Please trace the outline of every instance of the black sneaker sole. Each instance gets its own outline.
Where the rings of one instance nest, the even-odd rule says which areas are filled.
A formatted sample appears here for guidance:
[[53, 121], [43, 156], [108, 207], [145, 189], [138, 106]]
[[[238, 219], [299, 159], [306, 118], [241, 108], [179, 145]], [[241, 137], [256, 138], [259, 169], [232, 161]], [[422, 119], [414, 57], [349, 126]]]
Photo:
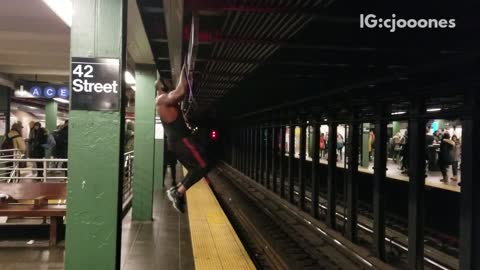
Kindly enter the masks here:
[[170, 191], [173, 189], [171, 187], [166, 193], [168, 198], [171, 202], [175, 210], [180, 213], [184, 213], [184, 210], [180, 209], [175, 202], [175, 198], [172, 196]]
[[172, 203], [173, 206], [176, 211], [180, 213], [184, 213], [184, 210], [180, 209], [175, 203]]

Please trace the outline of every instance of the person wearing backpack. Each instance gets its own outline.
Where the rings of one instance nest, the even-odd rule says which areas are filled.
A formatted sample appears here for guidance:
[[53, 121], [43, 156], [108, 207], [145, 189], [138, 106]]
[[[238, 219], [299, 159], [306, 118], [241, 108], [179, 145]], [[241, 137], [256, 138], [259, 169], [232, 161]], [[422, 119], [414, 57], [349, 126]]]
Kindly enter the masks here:
[[[10, 131], [7, 135], [2, 143], [1, 148], [2, 150], [13, 150], [11, 151], [6, 151], [1, 154], [3, 156], [8, 156], [11, 158], [20, 158], [25, 153], [26, 147], [25, 143], [22, 137], [22, 132], [23, 126], [21, 122], [16, 122], [18, 123], [13, 124]], [[13, 167], [13, 162], [8, 162], [4, 165], [7, 167]], [[22, 164], [26, 163], [19, 163], [19, 167]], [[13, 152], [14, 149], [18, 150], [15, 152]], [[5, 171], [9, 173], [11, 171]]]
[[[2, 150], [17, 149], [21, 154], [25, 153], [26, 147], [25, 143], [22, 137], [22, 132], [23, 126], [21, 122], [16, 122], [18, 123], [13, 124], [10, 131], [7, 135], [4, 141], [1, 146]], [[11, 155], [11, 153], [7, 153], [7, 155]]]
[[[48, 140], [48, 133], [46, 129], [42, 127], [41, 126], [40, 122], [36, 122], [33, 127], [33, 128], [31, 132], [33, 132], [32, 139], [32, 151], [30, 157], [34, 159], [41, 159], [45, 158], [45, 145], [47, 144]], [[37, 172], [37, 177], [43, 177], [44, 173], [43, 170], [44, 164], [40, 161], [41, 162], [36, 162]]]

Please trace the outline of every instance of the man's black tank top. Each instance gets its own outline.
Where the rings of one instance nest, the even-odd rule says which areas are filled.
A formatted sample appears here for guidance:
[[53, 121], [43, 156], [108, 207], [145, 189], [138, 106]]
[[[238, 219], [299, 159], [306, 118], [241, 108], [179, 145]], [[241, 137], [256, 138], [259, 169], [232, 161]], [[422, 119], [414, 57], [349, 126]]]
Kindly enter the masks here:
[[180, 112], [180, 108], [176, 107], [177, 113], [177, 117], [173, 122], [169, 123], [167, 123], [162, 119], [161, 118], [164, 129], [165, 135], [166, 136], [168, 141], [171, 142], [175, 142], [189, 136], [191, 134], [186, 124], [181, 111]]

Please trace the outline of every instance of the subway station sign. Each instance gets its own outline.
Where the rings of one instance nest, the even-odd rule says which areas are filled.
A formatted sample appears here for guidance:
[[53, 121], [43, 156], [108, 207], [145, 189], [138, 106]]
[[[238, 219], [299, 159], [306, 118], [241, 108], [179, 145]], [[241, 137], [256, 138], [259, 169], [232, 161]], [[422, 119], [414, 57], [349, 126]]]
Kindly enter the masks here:
[[121, 85], [120, 62], [119, 59], [105, 58], [87, 58], [73, 57], [71, 64], [71, 110], [77, 110], [100, 111], [119, 111], [120, 107]]
[[69, 96], [69, 90], [67, 86], [63, 85], [56, 85], [44, 83], [21, 82], [18, 87], [20, 88], [14, 92], [15, 97], [28, 98], [44, 98], [49, 99], [56, 98], [60, 98], [68, 100]]

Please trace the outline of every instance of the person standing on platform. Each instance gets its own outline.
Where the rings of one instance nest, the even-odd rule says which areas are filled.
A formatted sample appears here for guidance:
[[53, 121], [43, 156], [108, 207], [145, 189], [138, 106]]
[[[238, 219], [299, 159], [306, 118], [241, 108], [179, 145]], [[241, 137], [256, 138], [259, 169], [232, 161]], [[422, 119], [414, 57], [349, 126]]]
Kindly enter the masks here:
[[402, 139], [401, 138], [401, 143], [402, 147], [401, 152], [402, 159], [401, 163], [401, 167], [400, 169], [402, 174], [408, 174], [409, 164], [409, 154], [410, 156], [409, 150], [408, 135], [408, 131], [406, 131]]
[[320, 152], [320, 157], [321, 159], [324, 158], [326, 150], [326, 143], [325, 134], [323, 133], [321, 133], [320, 138], [319, 144]]
[[[23, 155], [26, 151], [26, 146], [24, 140], [22, 136], [22, 129], [24, 128], [21, 122], [18, 122], [13, 124], [10, 130], [5, 139], [5, 141], [2, 145], [2, 150], [7, 150], [16, 149], [19, 153], [17, 154]], [[6, 155], [12, 155], [11, 153], [7, 153]]]
[[451, 179], [451, 180], [456, 181], [458, 180], [458, 176], [459, 164], [461, 156], [461, 143], [459, 138], [455, 135], [452, 136], [452, 141], [455, 143], [453, 151], [453, 155], [452, 168], [453, 176]]
[[339, 133], [337, 135], [336, 143], [337, 153], [338, 153], [337, 157], [337, 161], [343, 161], [343, 150], [345, 143], [344, 137]]
[[439, 130], [437, 130], [433, 133], [434, 143], [438, 143], [438, 145], [441, 141], [441, 135]]
[[401, 152], [402, 148], [401, 141], [402, 136], [400, 132], [396, 132], [398, 133], [392, 138], [393, 148], [393, 159], [394, 163], [398, 163], [399, 159], [400, 161]]
[[[21, 122], [18, 122], [13, 124], [5, 139], [2, 143], [1, 148], [3, 150], [12, 150], [10, 151], [5, 151], [0, 154], [5, 158], [17, 159], [22, 158], [26, 151], [26, 146], [24, 140], [22, 136], [22, 132], [23, 126]], [[13, 168], [15, 162], [7, 162], [5, 165], [6, 167]], [[5, 173], [10, 176], [11, 170], [6, 170], [1, 173]], [[22, 164], [20, 161], [18, 164]]]
[[126, 124], [125, 141], [125, 152], [130, 152], [134, 150], [134, 124], [132, 121], [128, 121]]
[[[56, 143], [55, 149], [56, 157], [60, 159], [67, 159], [68, 157], [68, 120], [66, 120], [63, 126], [60, 127], [58, 131], [54, 133], [54, 136]], [[68, 168], [67, 163], [68, 162], [62, 162], [61, 167], [61, 168], [66, 169]], [[67, 178], [68, 174], [68, 170], [65, 170], [65, 175]]]
[[35, 123], [35, 121], [30, 121], [29, 123], [28, 138], [26, 139], [27, 143], [26, 153], [25, 156], [29, 158], [31, 157], [32, 148], [33, 138], [33, 127]]
[[447, 131], [445, 134], [444, 132], [442, 139], [440, 143], [440, 150], [438, 163], [443, 177], [440, 181], [446, 183], [448, 182], [448, 178], [447, 171], [448, 167], [452, 164], [453, 160], [453, 149], [454, 151], [455, 142], [450, 139], [450, 135]]
[[369, 158], [370, 163], [373, 159], [373, 153], [375, 145], [375, 137], [374, 130], [372, 129], [370, 129], [368, 140], [368, 144]]
[[186, 191], [197, 182], [203, 178], [209, 171], [206, 160], [200, 149], [199, 145], [194, 142], [191, 137], [191, 132], [184, 119], [184, 115], [180, 108], [180, 103], [184, 98], [186, 93], [187, 83], [185, 65], [182, 69], [177, 87], [173, 91], [168, 91], [161, 81], [156, 80], [155, 87], [159, 95], [156, 100], [156, 109], [161, 119], [165, 134], [167, 138], [167, 143], [168, 147], [175, 155], [182, 165], [186, 167], [188, 172], [182, 181], [174, 187], [170, 188], [167, 192], [168, 197], [172, 202], [175, 209], [180, 212], [184, 212], [185, 196]]
[[[33, 127], [32, 131], [30, 132], [33, 132], [32, 139], [32, 151], [30, 157], [34, 159], [43, 159], [45, 156], [45, 150], [44, 145], [47, 144], [48, 137], [48, 133], [46, 129], [42, 127], [40, 122], [36, 122]], [[44, 176], [44, 172], [43, 170], [44, 166], [43, 162], [39, 161], [40, 162], [36, 162], [37, 173], [37, 177], [42, 177]]]

